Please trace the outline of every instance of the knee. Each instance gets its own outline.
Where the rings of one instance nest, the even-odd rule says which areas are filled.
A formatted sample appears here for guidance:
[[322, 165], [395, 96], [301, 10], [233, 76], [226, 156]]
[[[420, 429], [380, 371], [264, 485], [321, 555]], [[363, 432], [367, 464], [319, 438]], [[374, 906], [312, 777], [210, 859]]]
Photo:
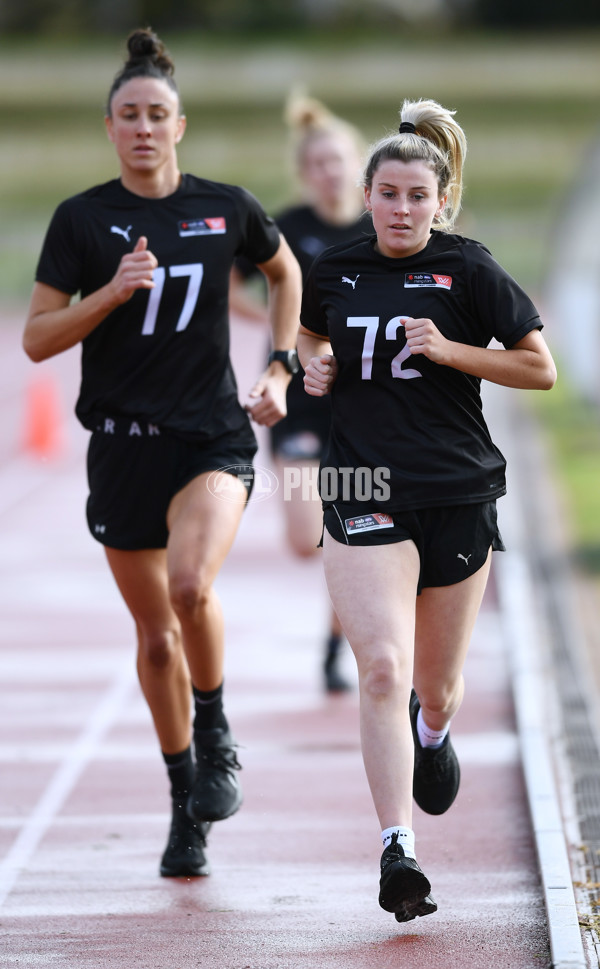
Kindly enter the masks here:
[[177, 660], [181, 649], [180, 638], [176, 631], [167, 629], [163, 630], [141, 632], [139, 642], [139, 658], [140, 662], [146, 670], [163, 672]]
[[211, 591], [211, 587], [200, 574], [182, 573], [171, 576], [169, 582], [169, 590], [171, 603], [177, 615], [184, 618], [193, 616], [207, 604]]
[[294, 554], [298, 557], [304, 559], [309, 559], [316, 555], [318, 548], [317, 542], [313, 541], [312, 538], [306, 535], [288, 535], [288, 542]]
[[458, 688], [454, 685], [439, 683], [428, 685], [424, 690], [417, 690], [421, 707], [436, 718], [445, 719], [455, 712], [458, 693]]
[[389, 654], [380, 656], [368, 662], [361, 671], [359, 667], [361, 683], [361, 690], [374, 699], [386, 698], [396, 693], [401, 688], [403, 680], [399, 663], [395, 657]]

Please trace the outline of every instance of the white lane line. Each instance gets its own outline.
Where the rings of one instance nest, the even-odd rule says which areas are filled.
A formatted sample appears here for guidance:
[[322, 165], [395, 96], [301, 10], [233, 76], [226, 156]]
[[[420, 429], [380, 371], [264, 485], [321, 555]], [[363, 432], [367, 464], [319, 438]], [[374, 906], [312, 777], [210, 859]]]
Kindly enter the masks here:
[[68, 751], [4, 859], [0, 863], [0, 907], [11, 892], [20, 874], [27, 866], [39, 844], [65, 802], [86, 767], [94, 757], [97, 748], [118, 718], [135, 681], [132, 664], [128, 662], [118, 673], [111, 686], [93, 711], [80, 735]]

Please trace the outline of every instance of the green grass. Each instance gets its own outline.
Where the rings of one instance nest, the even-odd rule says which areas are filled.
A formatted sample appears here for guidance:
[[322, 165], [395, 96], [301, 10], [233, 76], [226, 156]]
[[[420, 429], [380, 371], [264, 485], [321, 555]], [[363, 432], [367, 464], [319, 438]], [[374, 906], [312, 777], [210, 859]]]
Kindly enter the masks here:
[[[544, 429], [560, 486], [568, 501], [573, 554], [577, 561], [588, 571], [600, 575], [600, 412], [597, 405], [584, 400], [562, 374], [551, 394], [536, 394], [534, 407]], [[559, 366], [559, 374], [564, 371]]]

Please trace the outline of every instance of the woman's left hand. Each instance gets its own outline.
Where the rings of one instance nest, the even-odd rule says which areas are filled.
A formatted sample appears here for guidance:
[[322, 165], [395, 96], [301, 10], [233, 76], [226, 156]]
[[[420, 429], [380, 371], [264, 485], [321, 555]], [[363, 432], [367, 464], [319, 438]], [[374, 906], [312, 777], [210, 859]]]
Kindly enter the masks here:
[[409, 318], [404, 321], [404, 325], [407, 343], [413, 355], [422, 354], [434, 362], [440, 364], [444, 364], [447, 353], [448, 341], [439, 331], [432, 320], [424, 318]]
[[250, 402], [245, 405], [245, 409], [256, 423], [270, 427], [287, 415], [286, 392], [291, 376], [279, 366], [278, 372], [274, 373], [269, 370], [265, 371], [255, 384], [249, 394]]

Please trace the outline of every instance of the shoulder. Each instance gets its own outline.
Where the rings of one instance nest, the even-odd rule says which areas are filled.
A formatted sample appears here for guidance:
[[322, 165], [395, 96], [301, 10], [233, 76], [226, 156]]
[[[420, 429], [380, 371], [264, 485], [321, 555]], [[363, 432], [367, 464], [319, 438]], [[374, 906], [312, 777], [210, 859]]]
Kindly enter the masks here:
[[315, 261], [315, 266], [324, 266], [342, 264], [356, 265], [370, 264], [376, 262], [376, 258], [373, 246], [375, 235], [361, 237], [335, 244], [327, 248]]
[[259, 205], [258, 201], [254, 195], [242, 186], [203, 178], [189, 174], [183, 174], [181, 190], [183, 194], [192, 195], [200, 195], [230, 201], [237, 206]]
[[275, 216], [276, 222], [283, 228], [284, 226], [315, 221], [312, 209], [307, 205], [294, 205], [285, 208]]
[[430, 248], [432, 252], [454, 251], [459, 252], [464, 259], [492, 258], [489, 250], [480, 242], [456, 233], [449, 233], [438, 230], [433, 230], [430, 244]]

